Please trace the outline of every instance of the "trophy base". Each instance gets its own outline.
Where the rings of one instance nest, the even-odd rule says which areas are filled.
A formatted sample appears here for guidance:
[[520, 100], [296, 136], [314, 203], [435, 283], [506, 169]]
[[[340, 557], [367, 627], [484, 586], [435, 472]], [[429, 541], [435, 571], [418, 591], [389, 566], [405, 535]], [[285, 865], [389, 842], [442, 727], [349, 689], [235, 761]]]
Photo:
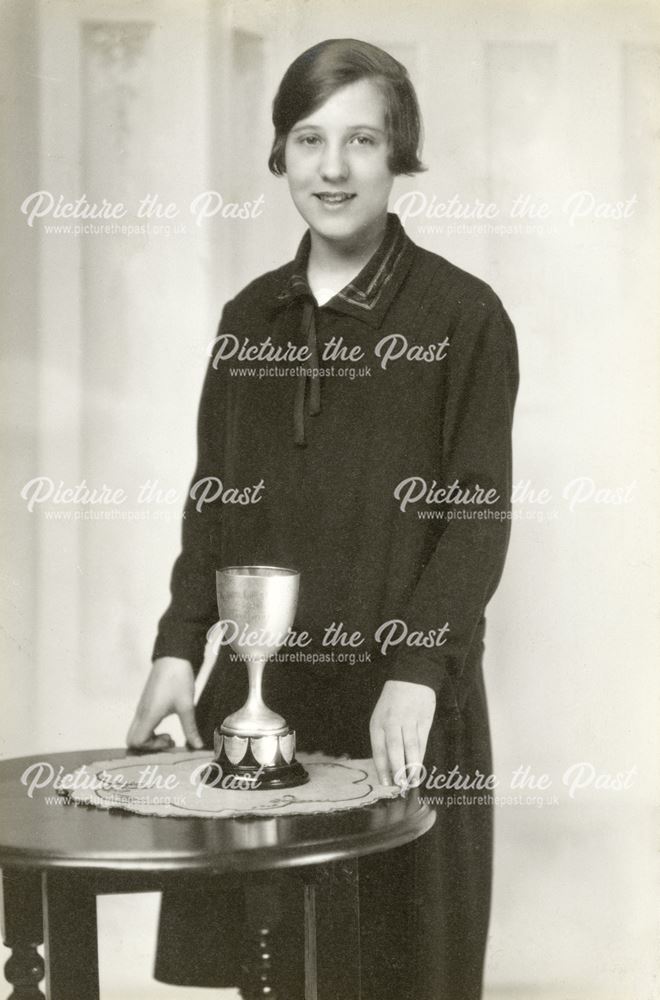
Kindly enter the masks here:
[[216, 728], [214, 734], [215, 761], [203, 771], [201, 780], [208, 785], [236, 790], [260, 790], [264, 791], [294, 787], [306, 783], [309, 779], [308, 773], [295, 758], [295, 731], [288, 729], [280, 736], [251, 736], [241, 737], [224, 733]]

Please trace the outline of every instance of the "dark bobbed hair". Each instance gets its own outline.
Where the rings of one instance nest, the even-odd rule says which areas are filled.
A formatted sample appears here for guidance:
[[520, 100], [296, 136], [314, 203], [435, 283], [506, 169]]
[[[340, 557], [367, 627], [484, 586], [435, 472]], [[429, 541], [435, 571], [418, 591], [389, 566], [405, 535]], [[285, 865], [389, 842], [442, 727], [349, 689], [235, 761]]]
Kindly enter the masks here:
[[315, 45], [298, 56], [286, 71], [274, 100], [272, 119], [275, 130], [275, 136], [268, 163], [271, 172], [278, 176], [285, 174], [285, 146], [288, 135], [295, 124], [318, 109], [340, 88], [362, 79], [372, 79], [384, 95], [386, 107], [386, 126], [390, 143], [389, 167], [393, 174], [413, 174], [427, 169], [420, 161], [422, 126], [416, 94], [405, 67], [385, 51], [374, 45], [356, 39], [329, 39]]

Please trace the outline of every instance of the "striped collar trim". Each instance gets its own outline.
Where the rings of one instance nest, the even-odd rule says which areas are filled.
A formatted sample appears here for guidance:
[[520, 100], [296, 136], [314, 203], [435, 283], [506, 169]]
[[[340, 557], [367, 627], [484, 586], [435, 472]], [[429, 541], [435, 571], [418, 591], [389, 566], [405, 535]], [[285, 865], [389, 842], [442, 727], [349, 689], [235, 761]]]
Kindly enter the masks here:
[[[412, 245], [397, 215], [393, 213], [388, 213], [385, 233], [380, 245], [367, 263], [355, 278], [327, 302], [323, 306], [341, 310], [341, 303], [369, 312], [377, 306], [385, 289], [397, 271], [408, 249]], [[306, 274], [311, 242], [310, 233], [308, 229], [302, 239], [284, 286], [277, 296], [278, 301], [283, 302], [301, 296], [313, 297]]]

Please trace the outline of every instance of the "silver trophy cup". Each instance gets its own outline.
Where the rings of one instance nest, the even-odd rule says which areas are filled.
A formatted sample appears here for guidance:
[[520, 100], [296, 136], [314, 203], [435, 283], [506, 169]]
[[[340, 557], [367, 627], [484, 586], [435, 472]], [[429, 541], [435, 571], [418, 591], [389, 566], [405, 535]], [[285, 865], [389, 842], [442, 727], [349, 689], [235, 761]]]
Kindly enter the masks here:
[[249, 693], [245, 704], [237, 711], [229, 715], [214, 733], [215, 762], [224, 776], [231, 775], [241, 780], [232, 783], [232, 787], [266, 789], [291, 787], [308, 781], [308, 774], [295, 758], [295, 733], [282, 717], [268, 708], [262, 699], [262, 679], [267, 660], [277, 652], [285, 642], [296, 613], [300, 576], [296, 570], [267, 566], [232, 566], [216, 571], [217, 599], [221, 620], [228, 623], [226, 636], [233, 650], [245, 661], [248, 671]]

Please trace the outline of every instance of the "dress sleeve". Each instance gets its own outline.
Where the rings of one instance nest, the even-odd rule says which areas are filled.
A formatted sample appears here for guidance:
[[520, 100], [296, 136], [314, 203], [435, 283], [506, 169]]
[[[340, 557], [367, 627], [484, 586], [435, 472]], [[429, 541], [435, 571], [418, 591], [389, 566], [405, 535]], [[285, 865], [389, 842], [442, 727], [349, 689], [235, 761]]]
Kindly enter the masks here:
[[[197, 460], [195, 472], [188, 491], [183, 513], [181, 550], [173, 568], [170, 585], [171, 602], [160, 620], [152, 657], [172, 656], [190, 660], [196, 676], [203, 663], [207, 632], [218, 619], [216, 599], [215, 574], [220, 547], [221, 519], [221, 502], [200, 502], [200, 483], [208, 477], [222, 478], [223, 464], [223, 437], [225, 400], [223, 366], [214, 367], [211, 357], [205, 375], [198, 412], [197, 429]], [[223, 310], [219, 330], [222, 334], [227, 322], [229, 302]]]
[[428, 685], [438, 692], [448, 681], [453, 710], [456, 705], [456, 688], [464, 672], [473, 643], [478, 640], [486, 605], [495, 591], [503, 570], [510, 532], [512, 476], [511, 437], [513, 412], [519, 380], [517, 347], [513, 325], [497, 297], [491, 292], [487, 300], [476, 302], [459, 320], [448, 349], [449, 381], [442, 431], [442, 469], [437, 482], [448, 488], [456, 480], [462, 489], [472, 492], [477, 485], [495, 500], [491, 503], [444, 503], [441, 508], [440, 537], [416, 584], [402, 616], [409, 630], [427, 633], [448, 624], [443, 644], [429, 648], [413, 646], [399, 647], [393, 656], [387, 656], [386, 677]]

